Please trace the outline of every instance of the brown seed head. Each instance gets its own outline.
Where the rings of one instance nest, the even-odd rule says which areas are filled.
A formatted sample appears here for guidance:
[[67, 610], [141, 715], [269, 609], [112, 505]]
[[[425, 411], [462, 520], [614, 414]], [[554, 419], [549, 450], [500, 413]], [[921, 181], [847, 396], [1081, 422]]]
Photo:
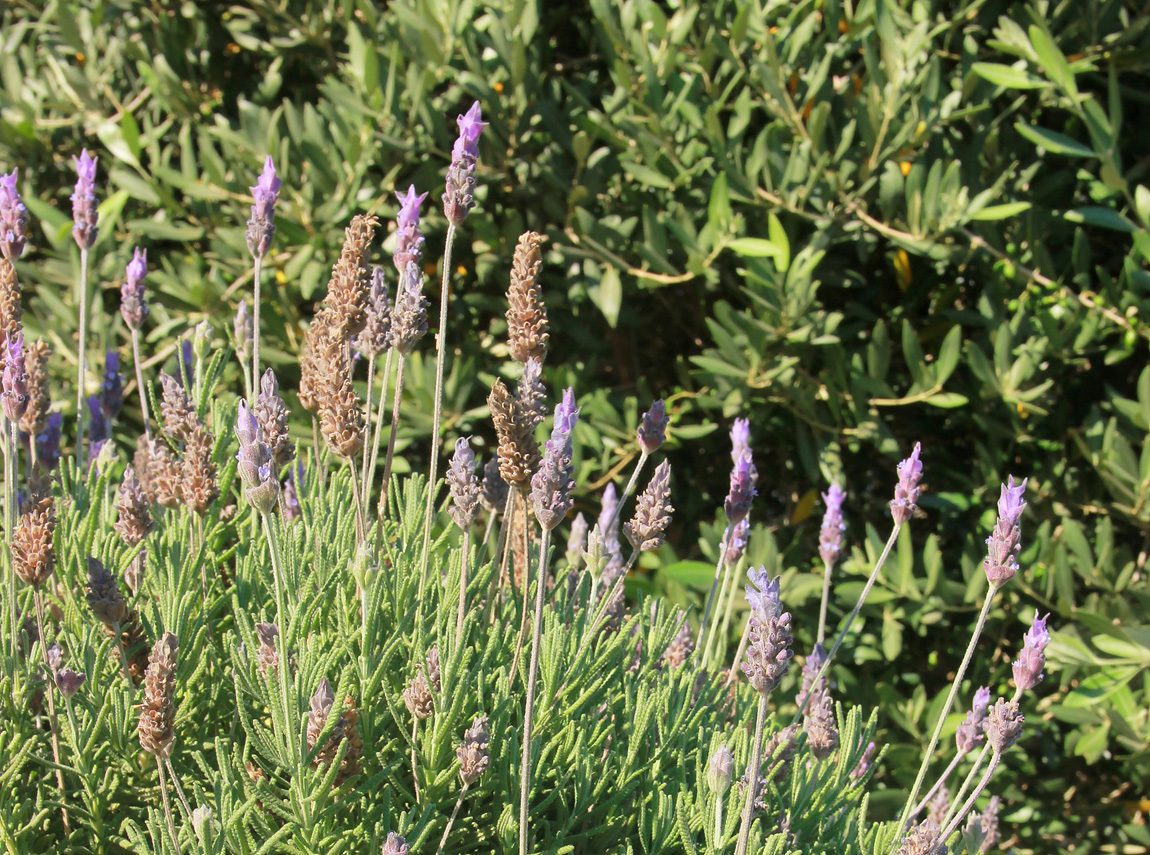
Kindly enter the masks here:
[[500, 474], [506, 483], [520, 490], [529, 490], [531, 477], [541, 460], [538, 444], [535, 439], [534, 430], [518, 399], [513, 397], [501, 380], [497, 380], [492, 388], [488, 401], [498, 439], [498, 451]]
[[146, 456], [148, 475], [147, 480], [141, 479], [142, 486], [147, 485], [149, 498], [164, 507], [175, 508], [180, 504], [180, 491], [181, 469], [179, 460], [166, 443], [154, 437], [150, 442]]
[[124, 543], [131, 547], [138, 546], [154, 528], [154, 522], [151, 515], [147, 498], [136, 474], [134, 466], [129, 466], [126, 471], [124, 479], [117, 493], [116, 506], [118, 517], [114, 527]]
[[55, 556], [53, 545], [53, 536], [56, 524], [54, 501], [49, 491], [32, 496], [20, 517], [12, 537], [12, 557], [14, 571], [21, 580], [34, 588], [41, 587], [54, 570]]
[[422, 667], [405, 689], [403, 695], [405, 704], [414, 717], [421, 720], [430, 717], [434, 711], [434, 700]]
[[0, 341], [5, 340], [9, 337], [13, 339], [20, 333], [22, 317], [21, 288], [15, 269], [10, 260], [5, 257], [0, 257]]
[[818, 760], [826, 760], [837, 750], [839, 742], [839, 733], [832, 699], [828, 690], [824, 688], [815, 693], [808, 704], [804, 717], [803, 727], [807, 737], [809, 747]]
[[345, 241], [339, 259], [333, 267], [331, 278], [329, 282], [325, 305], [332, 311], [335, 324], [341, 331], [341, 337], [345, 342], [364, 329], [371, 282], [371, 272], [366, 262], [366, 258], [378, 221], [374, 216], [356, 215], [345, 231]]
[[214, 442], [211, 435], [203, 423], [197, 420], [186, 439], [183, 462], [180, 471], [179, 492], [186, 506], [198, 515], [203, 516], [219, 494], [217, 479], [217, 468], [212, 456]]
[[123, 624], [128, 613], [128, 607], [121, 593], [116, 577], [109, 572], [101, 561], [94, 557], [88, 557], [88, 580], [87, 601], [95, 617], [109, 629]]
[[506, 314], [508, 325], [508, 349], [513, 358], [525, 365], [532, 357], [542, 363], [546, 357], [549, 338], [549, 327], [546, 310], [537, 283], [537, 277], [542, 265], [540, 246], [544, 239], [542, 235], [529, 231], [521, 235], [514, 254], [509, 287], [507, 294], [509, 306]]
[[190, 397], [185, 389], [176, 378], [163, 372], [160, 377], [162, 389], [161, 415], [165, 431], [174, 441], [183, 441], [187, 439], [199, 421]]
[[268, 367], [260, 381], [260, 392], [253, 412], [263, 431], [263, 438], [271, 450], [277, 469], [286, 466], [295, 457], [295, 448], [289, 437], [288, 427], [289, 413], [286, 404], [281, 396], [278, 382], [272, 369]]
[[19, 421], [19, 429], [33, 438], [44, 431], [47, 427], [50, 404], [50, 393], [47, 369], [47, 360], [51, 353], [51, 347], [41, 339], [24, 348], [25, 365], [28, 376], [27, 384], [29, 397], [27, 406]]
[[490, 764], [488, 722], [487, 715], [477, 716], [465, 733], [463, 742], [456, 752], [460, 765], [459, 774], [464, 783], [469, 786], [474, 784], [486, 770]]
[[166, 631], [153, 650], [148, 663], [145, 681], [144, 697], [137, 730], [141, 748], [159, 758], [170, 758], [174, 743], [176, 656], [178, 645], [176, 635]]

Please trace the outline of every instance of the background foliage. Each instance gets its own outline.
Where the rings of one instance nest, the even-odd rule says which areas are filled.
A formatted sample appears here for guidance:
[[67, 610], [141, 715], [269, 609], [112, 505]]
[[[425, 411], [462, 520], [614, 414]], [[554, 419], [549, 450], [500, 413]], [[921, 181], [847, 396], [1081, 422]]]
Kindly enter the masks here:
[[[223, 327], [251, 283], [243, 241], [249, 186], [269, 150], [283, 175], [271, 308], [264, 308], [265, 353], [290, 389], [301, 334], [349, 217], [359, 210], [394, 216], [393, 190], [412, 182], [436, 195], [455, 130], [448, 120], [477, 97], [492, 124], [482, 142], [480, 212], [468, 222], [451, 316], [447, 434], [480, 432], [487, 376], [476, 358], [503, 337], [502, 293], [514, 239], [528, 227], [550, 236], [544, 287], [562, 357], [552, 356], [547, 385], [575, 384], [584, 407], [578, 481], [590, 492], [633, 461], [632, 425], [652, 396], [671, 402], [675, 475], [678, 537], [636, 581], [697, 602], [727, 477], [725, 430], [735, 415], [751, 416], [761, 492], [750, 556], [787, 572], [800, 649], [810, 644], [817, 601], [817, 492], [832, 478], [843, 479], [854, 555], [843, 572], [859, 574], [886, 524], [872, 489], [885, 495], [899, 453], [922, 441], [930, 491], [899, 558], [863, 611], [866, 621], [835, 676], [859, 703], [881, 707], [879, 739], [892, 743], [876, 779], [896, 790], [909, 784], [933, 722], [931, 704], [949, 675], [904, 673], [897, 654], [929, 637], [931, 650], [959, 647], [981, 596], [979, 564], [998, 484], [1010, 473], [1032, 477], [1020, 583], [1008, 589], [979, 654], [1003, 684], [1024, 613], [1052, 610], [1057, 662], [1038, 744], [1014, 755], [1006, 818], [1024, 851], [1116, 840], [1143, 848], [1150, 745], [1150, 594], [1145, 565], [1150, 529], [1150, 328], [1150, 183], [1139, 129], [1146, 124], [1148, 16], [1143, 4], [1113, 0], [822, 3], [816, 2], [439, 2], [260, 2], [236, 4], [15, 1], [2, 14], [0, 165], [21, 167], [20, 187], [36, 222], [23, 278], [36, 277], [28, 324], [56, 342], [58, 376], [70, 377], [77, 256], [69, 234], [70, 157], [84, 145], [98, 153], [107, 185], [96, 261], [98, 342], [123, 345], [115, 291], [134, 241], [147, 244], [157, 290], [146, 349], [167, 361], [179, 335], [204, 317]], [[406, 451], [418, 457], [430, 427], [430, 373], [417, 357], [410, 368]], [[434, 213], [425, 220], [431, 259], [444, 224]]]

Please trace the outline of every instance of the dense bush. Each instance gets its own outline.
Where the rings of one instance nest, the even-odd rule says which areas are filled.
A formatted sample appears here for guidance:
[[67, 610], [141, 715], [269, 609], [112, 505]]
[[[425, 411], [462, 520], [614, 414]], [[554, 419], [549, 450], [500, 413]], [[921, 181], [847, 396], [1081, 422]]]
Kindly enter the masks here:
[[[674, 389], [671, 460], [691, 493], [676, 497], [681, 525], [634, 581], [688, 603], [704, 596], [720, 531], [712, 523], [726, 486], [723, 442], [688, 443], [737, 415], [751, 415], [762, 497], [748, 557], [784, 573], [786, 601], [813, 617], [820, 583], [813, 566], [817, 493], [833, 478], [848, 488], [849, 574], [865, 573], [883, 535], [872, 485], [885, 485], [899, 450], [922, 440], [930, 484], [914, 539], [898, 544], [898, 572], [882, 579], [834, 677], [857, 700], [880, 708], [880, 742], [891, 742], [877, 779], [893, 791], [875, 806], [893, 812], [932, 729], [948, 674], [904, 673], [898, 655], [929, 637], [932, 649], [959, 651], [982, 594], [980, 563], [993, 492], [1008, 473], [1032, 476], [1021, 582], [993, 613], [984, 650], [1005, 683], [1010, 643], [1035, 605], [1051, 611], [1062, 686], [1047, 711], [1060, 723], [1039, 755], [1015, 755], [1017, 787], [1006, 794], [1026, 848], [1083, 845], [1120, 834], [1150, 844], [1124, 807], [1144, 790], [1148, 739], [1145, 536], [1150, 488], [1146, 304], [1150, 206], [1140, 145], [1148, 16], [1132, 3], [863, 3], [851, 12], [814, 3], [611, 4], [450, 6], [427, 3], [257, 3], [219, 15], [191, 4], [163, 9], [116, 2], [14, 7], [5, 12], [0, 164], [21, 166], [20, 186], [37, 223], [26, 277], [37, 283], [27, 325], [54, 341], [58, 376], [73, 377], [75, 254], [66, 213], [70, 158], [83, 144], [98, 152], [110, 178], [94, 277], [107, 312], [94, 312], [96, 352], [118, 343], [116, 287], [139, 234], [147, 241], [160, 292], [145, 348], [171, 367], [176, 335], [208, 316], [219, 326], [251, 284], [243, 244], [247, 189], [269, 149], [285, 177], [270, 307], [265, 309], [266, 358], [294, 389], [293, 360], [345, 223], [357, 211], [393, 215], [392, 189], [439, 187], [454, 131], [445, 118], [478, 96], [492, 124], [484, 141], [479, 197], [484, 211], [461, 246], [451, 325], [458, 353], [446, 382], [447, 436], [488, 431], [479, 421], [489, 380], [478, 353], [501, 347], [504, 276], [515, 239], [528, 227], [550, 236], [544, 286], [563, 357], [547, 365], [549, 386], [576, 381], [587, 421], [578, 434], [580, 507], [598, 508], [591, 494], [635, 460], [631, 426], [648, 399]], [[399, 449], [424, 457], [429, 433], [432, 371], [414, 355]], [[799, 648], [810, 648], [813, 619], [795, 621]], [[837, 588], [846, 607], [857, 589]]]

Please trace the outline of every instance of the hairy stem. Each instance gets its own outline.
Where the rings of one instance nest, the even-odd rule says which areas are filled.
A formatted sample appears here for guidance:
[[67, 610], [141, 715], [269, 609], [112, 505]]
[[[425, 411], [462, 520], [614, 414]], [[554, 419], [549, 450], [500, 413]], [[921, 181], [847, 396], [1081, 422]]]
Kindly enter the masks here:
[[[728, 562], [724, 561], [722, 580], [717, 601], [721, 606], [725, 597], [729, 602], [732, 577], [732, 568]], [[701, 665], [705, 668], [709, 662], [711, 648], [714, 642], [719, 622], [713, 621], [704, 646]]]
[[[522, 542], [525, 561], [523, 576], [521, 618], [513, 662], [509, 673], [514, 678], [521, 655], [526, 633], [529, 596], [529, 586], [531, 566], [529, 541], [530, 517], [527, 507], [527, 495], [524, 491], [522, 495], [522, 503], [524, 522]], [[509, 537], [514, 535], [514, 530]]]
[[50, 729], [50, 739], [55, 767], [55, 774], [61, 800], [61, 818], [66, 833], [70, 830], [66, 802], [66, 792], [62, 773], [58, 734], [59, 726], [55, 704], [56, 683], [54, 674], [49, 664], [47, 653], [47, 642], [45, 632], [45, 623], [43, 615], [43, 595], [37, 588], [34, 592], [35, 611], [42, 662], [48, 678], [48, 686], [45, 693], [48, 702]]
[[79, 480], [83, 462], [83, 410], [86, 369], [87, 305], [88, 249], [80, 249], [80, 293], [78, 306], [79, 318], [78, 356], [76, 394], [76, 414], [77, 424], [75, 456], [77, 475]]
[[390, 489], [390, 478], [399, 421], [406, 359], [401, 353], [398, 360], [396, 382], [393, 398], [391, 427], [389, 436], [380, 496], [378, 506], [378, 514], [377, 525], [381, 528], [387, 505]]
[[935, 783], [917, 805], [913, 808], [908, 816], [907, 821], [912, 821], [922, 810], [928, 806], [931, 800], [956, 768], [965, 755], [965, 753], [958, 753], [951, 761]]
[[1002, 755], [995, 751], [985, 774], [962, 807], [948, 823], [938, 837], [938, 844], [942, 844], [954, 832], [971, 809], [975, 801], [985, 788], [998, 765]]
[[[367, 380], [365, 402], [365, 422], [364, 443], [362, 451], [362, 468], [360, 490], [365, 504], [369, 501], [368, 490], [368, 468], [371, 458], [372, 447], [369, 442], [371, 436], [373, 397], [373, 390], [375, 379], [375, 353], [373, 349], [368, 358]], [[381, 401], [386, 392], [385, 388], [381, 393]]]
[[7, 546], [8, 567], [7, 582], [7, 608], [9, 620], [9, 645], [7, 661], [13, 688], [13, 698], [16, 699], [16, 657], [18, 633], [16, 614], [16, 578], [14, 560], [12, 549], [12, 540], [15, 524], [16, 482], [11, 470], [16, 451], [6, 417], [0, 414], [0, 440], [3, 450], [5, 484], [4, 489], [4, 535]]
[[[835, 640], [820, 669], [812, 681], [811, 685], [818, 685], [825, 675], [865, 602], [867, 597], [888, 557], [901, 529], [902, 523], [895, 521], [892, 531], [856, 603]], [[805, 711], [807, 705], [815, 694], [809, 691], [792, 719], [792, 724], [797, 723]]]
[[446, 323], [449, 298], [451, 260], [456, 228], [455, 223], [449, 222], [445, 243], [438, 332], [436, 338], [436, 374], [434, 394], [433, 420], [426, 504], [419, 567], [419, 594], [416, 626], [420, 626], [430, 546], [432, 525], [435, 508], [435, 498], [438, 488], [437, 474], [440, 448], [440, 433], [442, 417], [442, 391], [445, 354]]
[[262, 258], [257, 254], [253, 254], [253, 263], [254, 294], [253, 305], [253, 352], [252, 385], [253, 391], [258, 388], [260, 380], [260, 340], [261, 336], [260, 321], [262, 262]]
[[461, 568], [459, 597], [456, 626], [455, 639], [456, 648], [460, 646], [466, 607], [468, 570], [470, 551], [470, 531], [466, 529], [463, 533], [461, 556]]
[[132, 334], [133, 357], [137, 383], [137, 388], [140, 399], [142, 415], [146, 438], [150, 441], [152, 437], [149, 415], [148, 411], [147, 390], [144, 383], [139, 336], [139, 330], [133, 327]]
[[719, 544], [719, 558], [717, 562], [714, 576], [700, 624], [695, 646], [694, 656], [697, 664], [701, 654], [705, 631], [712, 606], [717, 586], [725, 565], [725, 557], [727, 536], [725, 533]]
[[356, 543], [357, 547], [364, 542], [365, 536], [366, 524], [364, 503], [365, 499], [361, 496], [358, 475], [355, 464], [354, 455], [347, 458], [350, 469], [350, 477], [355, 513], [356, 535]]
[[185, 812], [185, 820], [190, 821], [192, 814], [192, 810], [188, 801], [181, 787], [173, 765], [169, 758], [165, 758], [165, 763], [166, 767], [179, 801]]
[[175, 852], [180, 852], [180, 848], [172, 814], [165, 781], [164, 767], [163, 762], [158, 755], [155, 757], [159, 778], [159, 785], [162, 797], [162, 804], [167, 826]]
[[531, 771], [530, 766], [533, 707], [541, 641], [544, 601], [546, 586], [546, 565], [551, 533], [549, 529], [544, 528], [541, 539], [539, 563], [533, 623], [532, 647], [528, 675], [527, 694], [525, 703], [523, 731], [519, 828], [519, 855], [527, 855], [529, 831], [528, 826], [528, 808]]
[[947, 716], [952, 706], [974, 651], [975, 646], [983, 628], [997, 588], [994, 584], [990, 583], [976, 626], [967, 647], [961, 664], [952, 683], [944, 706], [940, 712], [930, 741], [922, 760], [916, 779], [900, 817], [896, 838], [900, 838], [905, 827], [912, 807], [921, 787]]
[[418, 725], [419, 719], [413, 714], [413, 719], [411, 739], [411, 762], [415, 800], [418, 804], [420, 796], [417, 765], [417, 747]]
[[824, 562], [824, 575], [818, 628], [817, 632], [816, 643], [822, 645], [825, 639], [825, 633], [827, 612], [831, 579], [833, 566], [830, 562]]
[[762, 693], [759, 698], [756, 721], [756, 729], [751, 758], [747, 773], [746, 801], [743, 809], [739, 835], [734, 855], [746, 855], [754, 813], [754, 808], [760, 775], [761, 754], [768, 693]]
[[447, 842], [450, 832], [469, 787], [465, 781], [446, 826], [436, 853], [436, 855], [441, 855]]

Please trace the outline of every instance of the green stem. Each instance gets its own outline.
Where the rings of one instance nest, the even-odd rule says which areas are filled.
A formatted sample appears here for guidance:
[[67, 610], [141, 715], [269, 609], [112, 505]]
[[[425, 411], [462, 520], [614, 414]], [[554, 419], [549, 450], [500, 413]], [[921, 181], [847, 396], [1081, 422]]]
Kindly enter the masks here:
[[824, 562], [824, 574], [822, 594], [820, 606], [820, 612], [816, 643], [821, 646], [825, 640], [825, 633], [830, 584], [832, 574], [833, 566], [830, 562]]
[[544, 601], [546, 588], [547, 560], [551, 534], [550, 529], [544, 528], [542, 532], [533, 624], [532, 647], [529, 669], [523, 728], [519, 830], [519, 855], [527, 855], [529, 831], [528, 826], [528, 809], [531, 772], [530, 764], [533, 709], [541, 641]]
[[739, 584], [742, 578], [744, 563], [741, 559], [734, 568], [732, 577], [733, 581], [728, 592], [727, 602], [721, 627], [713, 650], [709, 648], [708, 652], [712, 658], [724, 658], [726, 649], [730, 622], [733, 612], [734, 605], [740, 585]]
[[159, 778], [159, 785], [162, 797], [162, 804], [168, 830], [170, 834], [173, 846], [176, 853], [180, 853], [180, 848], [171, 810], [165, 779], [163, 762], [158, 755], [155, 757]]
[[641, 472], [644, 467], [649, 455], [645, 450], [640, 449], [640, 457], [622, 494], [619, 498], [612, 515], [605, 526], [601, 530], [605, 537], [609, 531], [613, 530], [619, 518], [625, 503], [633, 491], [635, 487]]
[[258, 390], [260, 381], [260, 314], [262, 267], [262, 257], [255, 253], [253, 260], [254, 293], [253, 306], [253, 357], [252, 388], [253, 392]]
[[169, 757], [164, 761], [178, 799], [185, 812], [185, 821], [190, 821], [193, 813], [189, 803], [179, 783], [174, 767], [171, 762]]
[[[525, 559], [521, 611], [521, 618], [515, 652], [509, 674], [514, 678], [521, 655], [526, 633], [529, 598], [529, 584], [531, 576], [529, 537], [531, 516], [528, 512], [528, 501], [527, 492], [521, 493], [524, 520], [523, 535], [522, 540]], [[514, 530], [509, 537], [514, 535]], [[514, 588], [513, 584], [508, 587]]]
[[75, 454], [77, 477], [82, 483], [83, 461], [83, 437], [84, 433], [83, 412], [86, 370], [87, 305], [88, 249], [80, 249], [80, 270], [79, 323], [78, 358], [76, 392], [77, 397], [76, 410], [77, 428]]
[[418, 803], [420, 796], [417, 765], [417, 753], [418, 717], [413, 714], [413, 721], [411, 739], [411, 762], [413, 778], [413, 784], [415, 800]]
[[723, 839], [723, 795], [717, 795], [714, 834], [714, 852], [721, 852]]
[[147, 441], [152, 439], [148, 409], [147, 392], [144, 382], [138, 329], [132, 328], [132, 340], [134, 364], [137, 382], [138, 392], [140, 399], [142, 415]]
[[908, 821], [912, 821], [930, 802], [964, 757], [966, 753], [958, 753], [951, 761], [935, 783], [917, 805], [913, 808], [908, 817]]
[[382, 521], [386, 510], [390, 488], [390, 480], [396, 439], [399, 421], [405, 370], [406, 357], [401, 353], [398, 360], [396, 382], [393, 398], [391, 427], [389, 436], [380, 496], [378, 505], [377, 538], [382, 527]]
[[441, 839], [436, 855], [442, 855], [443, 851], [448, 839], [449, 835], [468, 789], [469, 785], [465, 782], [458, 797]]
[[990, 583], [976, 626], [966, 649], [961, 665], [952, 683], [944, 706], [940, 713], [917, 775], [916, 779], [900, 817], [896, 839], [901, 838], [903, 831], [924, 779], [947, 716], [952, 706], [974, 651], [975, 646], [983, 628], [997, 588], [994, 584]]
[[[376, 417], [371, 446], [371, 454], [363, 476], [365, 485], [364, 494], [365, 503], [370, 502], [376, 468], [379, 442], [381, 434], [385, 410], [384, 404], [391, 375], [391, 369], [393, 356], [396, 352], [394, 347], [388, 347], [381, 383], [379, 410]], [[392, 308], [392, 317], [394, 317], [395, 311], [399, 304], [402, 288], [397, 286]]]
[[262, 515], [272, 561], [279, 633], [278, 648], [280, 663], [278, 682], [281, 688], [281, 698], [284, 710], [285, 746], [291, 759], [297, 760], [298, 749], [291, 711], [293, 706], [289, 701], [288, 682], [292, 679], [288, 667], [288, 635], [287, 612], [284, 596], [286, 582], [283, 577], [282, 557], [274, 524], [270, 514], [266, 513]]
[[[368, 358], [367, 380], [365, 402], [365, 438], [362, 453], [362, 480], [360, 484], [360, 490], [365, 504], [368, 500], [368, 477], [367, 472], [371, 457], [371, 446], [368, 441], [371, 435], [373, 396], [373, 390], [375, 378], [375, 354], [373, 349]], [[386, 393], [385, 389], [381, 393], [381, 400]]]
[[[722, 580], [717, 601], [720, 605], [724, 602], [724, 598], [730, 601], [730, 593], [732, 569], [729, 563], [724, 561], [724, 566]], [[716, 633], [720, 622], [716, 620], [711, 625], [704, 647], [701, 664], [705, 668], [709, 660], [711, 648], [715, 640]]]
[[725, 533], [719, 544], [719, 558], [717, 562], [714, 576], [701, 620], [695, 647], [695, 659], [698, 664], [701, 655], [705, 630], [711, 610], [717, 586], [724, 568], [727, 536]]
[[985, 788], [1001, 760], [1001, 754], [995, 751], [985, 774], [962, 807], [945, 827], [937, 839], [937, 845], [943, 843], [953, 833], [972, 808], [975, 801]]
[[470, 531], [464, 530], [461, 554], [461, 568], [459, 597], [455, 637], [455, 645], [457, 650], [461, 642], [466, 606], [467, 583], [470, 546]]
[[767, 703], [768, 693], [760, 694], [756, 720], [756, 729], [751, 758], [747, 773], [746, 802], [743, 808], [739, 836], [734, 855], [746, 855], [754, 813], [754, 806], [759, 782], [763, 734]]
[[[892, 531], [856, 603], [839, 633], [822, 666], [812, 681], [812, 685], [819, 685], [859, 613], [884, 564], [897, 538], [902, 526], [901, 522], [895, 521]], [[816, 693], [809, 691], [792, 719], [792, 724], [797, 723], [805, 711], [806, 707], [810, 700]]]
[[0, 414], [0, 440], [3, 450], [5, 483], [4, 492], [4, 535], [7, 546], [8, 568], [7, 580], [8, 610], [10, 629], [8, 655], [7, 659], [13, 687], [13, 698], [16, 699], [16, 658], [18, 631], [16, 615], [16, 577], [12, 546], [12, 540], [15, 524], [15, 514], [16, 488], [15, 479], [11, 474], [11, 466], [16, 450], [11, 441], [7, 418]]
[[449, 223], [445, 243], [438, 333], [436, 339], [436, 374], [434, 395], [433, 420], [426, 506], [420, 556], [418, 600], [416, 626], [420, 627], [428, 562], [436, 494], [438, 486], [437, 479], [442, 413], [442, 392], [445, 351], [446, 323], [449, 295], [451, 260], [456, 228], [455, 223]]
[[55, 674], [50, 667], [47, 655], [47, 644], [43, 614], [43, 600], [41, 591], [37, 588], [34, 593], [35, 612], [43, 667], [48, 677], [48, 685], [45, 693], [48, 702], [50, 729], [50, 739], [55, 767], [55, 774], [61, 800], [61, 818], [66, 833], [70, 831], [66, 802], [66, 792], [62, 772], [58, 735], [59, 725], [55, 705], [55, 694], [57, 690], [55, 678]]

